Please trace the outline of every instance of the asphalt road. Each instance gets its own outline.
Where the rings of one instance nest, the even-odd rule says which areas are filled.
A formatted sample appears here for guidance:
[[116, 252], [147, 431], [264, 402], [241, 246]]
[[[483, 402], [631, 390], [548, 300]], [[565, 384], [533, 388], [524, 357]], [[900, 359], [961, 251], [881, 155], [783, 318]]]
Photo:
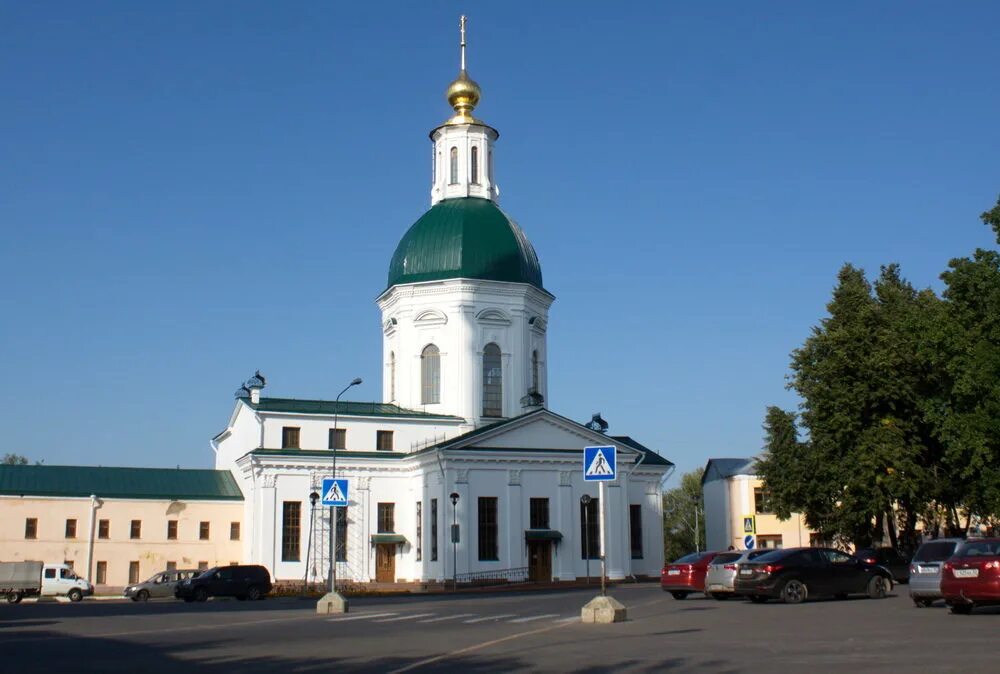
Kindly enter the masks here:
[[273, 672], [370, 672], [439, 671], [484, 672], [532, 671], [625, 672], [693, 671], [706, 672], [792, 671], [997, 672], [996, 644], [1000, 626], [1000, 609], [982, 609], [972, 616], [951, 615], [942, 604], [925, 610], [913, 607], [903, 586], [885, 600], [813, 601], [794, 606], [703, 599], [698, 594], [679, 602], [653, 585], [615, 587], [611, 594], [628, 607], [628, 622], [614, 625], [582, 625], [578, 610], [595, 594], [592, 590], [451, 596], [413, 596], [354, 600], [349, 614], [332, 617], [316, 616], [313, 603], [295, 599], [274, 599], [258, 602], [211, 601], [205, 604], [106, 602], [0, 605], [0, 672]]

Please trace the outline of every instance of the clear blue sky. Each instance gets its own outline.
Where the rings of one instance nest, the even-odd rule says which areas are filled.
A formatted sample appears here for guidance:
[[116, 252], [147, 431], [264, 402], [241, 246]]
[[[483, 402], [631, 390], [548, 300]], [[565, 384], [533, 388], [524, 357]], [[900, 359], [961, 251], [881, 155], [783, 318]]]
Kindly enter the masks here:
[[915, 285], [936, 287], [949, 259], [995, 243], [977, 217], [1000, 194], [1000, 94], [997, 46], [998, 2], [696, 3], [533, 3], [1, 2], [0, 7], [0, 322], [2, 452], [18, 452], [47, 463], [202, 467], [213, 463], [208, 440], [226, 425], [238, 384], [260, 367], [274, 396], [330, 399], [355, 375], [365, 378], [354, 399], [380, 399], [381, 333], [376, 305], [396, 242], [429, 205], [429, 130], [449, 116], [442, 92], [457, 70], [457, 16], [469, 13], [469, 71], [485, 90], [477, 114], [502, 131], [495, 161], [505, 209], [518, 220], [539, 252], [546, 287], [556, 295], [549, 331], [551, 409], [584, 422], [600, 410], [615, 432], [633, 435], [688, 471], [714, 456], [749, 456], [760, 450], [765, 406], [797, 404], [785, 385], [789, 356], [821, 318], [839, 267], [847, 260], [877, 274], [879, 264], [898, 262]]

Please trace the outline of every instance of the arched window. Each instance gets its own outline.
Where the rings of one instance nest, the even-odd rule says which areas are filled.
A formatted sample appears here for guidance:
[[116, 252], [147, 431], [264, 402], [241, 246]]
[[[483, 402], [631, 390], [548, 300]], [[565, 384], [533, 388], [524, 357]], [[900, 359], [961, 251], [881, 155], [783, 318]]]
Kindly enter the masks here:
[[394, 352], [390, 352], [389, 363], [389, 379], [390, 401], [396, 401], [396, 361]]
[[479, 152], [477, 146], [473, 146], [471, 149], [471, 183], [475, 184], [479, 184]]
[[490, 343], [484, 348], [483, 357], [483, 378], [482, 411], [483, 417], [503, 417], [502, 394], [502, 361], [500, 348], [494, 343]]
[[423, 350], [421, 356], [421, 379], [422, 387], [421, 404], [436, 404], [440, 402], [440, 351], [435, 345], [429, 344]]
[[436, 149], [432, 147], [432, 184], [436, 184], [437, 166], [439, 160], [440, 153], [436, 152]]
[[494, 181], [493, 154], [492, 148], [488, 149], [487, 166], [487, 178], [491, 185]]
[[539, 392], [539, 364], [538, 351], [533, 349], [531, 364], [531, 391], [535, 392]]
[[457, 147], [452, 147], [450, 151], [450, 184], [454, 184], [458, 183], [458, 152]]

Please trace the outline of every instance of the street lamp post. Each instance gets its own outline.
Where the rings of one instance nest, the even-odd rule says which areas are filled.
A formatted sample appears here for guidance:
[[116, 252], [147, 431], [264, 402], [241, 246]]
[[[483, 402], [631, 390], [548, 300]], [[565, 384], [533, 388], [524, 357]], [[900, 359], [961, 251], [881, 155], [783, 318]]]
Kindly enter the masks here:
[[457, 590], [457, 550], [458, 536], [457, 513], [457, 506], [460, 496], [457, 492], [451, 492], [450, 497], [453, 507], [453, 522], [451, 535], [453, 546], [453, 590]]
[[[335, 507], [330, 505], [330, 520], [329, 551], [330, 563], [328, 579], [328, 593], [335, 593], [336, 573], [336, 551], [335, 547], [336, 533], [336, 526]], [[355, 378], [338, 394], [335, 400], [334, 411], [334, 418], [332, 450], [332, 477], [336, 480], [336, 458], [337, 432], [339, 398], [351, 387], [362, 384], [362, 378]]]
[[314, 525], [316, 513], [316, 505], [319, 499], [319, 495], [315, 490], [309, 494], [309, 498], [311, 506], [310, 515], [310, 527], [307, 550], [306, 561], [306, 568], [304, 574], [303, 594], [307, 594], [309, 571], [309, 564], [313, 553], [312, 549]]
[[589, 535], [589, 504], [591, 501], [591, 497], [589, 495], [585, 494], [580, 497], [580, 501], [583, 506], [584, 524], [584, 533], [585, 553], [587, 584], [590, 584], [590, 571], [589, 564], [590, 558]]

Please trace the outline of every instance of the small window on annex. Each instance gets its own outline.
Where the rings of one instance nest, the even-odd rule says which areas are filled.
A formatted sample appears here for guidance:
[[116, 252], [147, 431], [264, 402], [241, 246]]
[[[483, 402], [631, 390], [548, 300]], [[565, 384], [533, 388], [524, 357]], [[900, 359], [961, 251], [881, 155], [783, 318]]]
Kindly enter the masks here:
[[394, 447], [393, 437], [394, 431], [378, 430], [376, 440], [377, 440], [376, 447], [378, 451], [393, 451]]
[[29, 539], [29, 540], [37, 538], [37, 528], [38, 522], [37, 518], [26, 518], [25, 523], [25, 539]]
[[458, 151], [457, 147], [452, 147], [450, 151], [450, 184], [458, 184]]
[[438, 347], [430, 343], [423, 350], [421, 354], [421, 385], [422, 389], [421, 404], [435, 404], [440, 403], [440, 353]]
[[529, 502], [530, 509], [529, 525], [531, 529], [549, 529], [549, 498], [531, 498]]
[[483, 417], [503, 417], [502, 394], [502, 357], [500, 349], [495, 343], [490, 343], [484, 348], [483, 357], [483, 376], [482, 411]]
[[100, 519], [98, 523], [98, 539], [108, 539], [110, 536], [110, 523], [109, 519]]
[[282, 448], [300, 448], [300, 427], [282, 427]]
[[167, 525], [167, 540], [176, 540], [178, 536], [178, 520], [168, 520]]
[[479, 184], [479, 150], [477, 146], [473, 146], [471, 149], [471, 159], [470, 163], [471, 183], [475, 184]]
[[346, 449], [346, 429], [340, 428], [330, 428], [328, 435], [328, 449]]
[[773, 507], [771, 504], [771, 494], [769, 490], [763, 487], [755, 487], [754, 490], [755, 514], [768, 514], [773, 512]]

